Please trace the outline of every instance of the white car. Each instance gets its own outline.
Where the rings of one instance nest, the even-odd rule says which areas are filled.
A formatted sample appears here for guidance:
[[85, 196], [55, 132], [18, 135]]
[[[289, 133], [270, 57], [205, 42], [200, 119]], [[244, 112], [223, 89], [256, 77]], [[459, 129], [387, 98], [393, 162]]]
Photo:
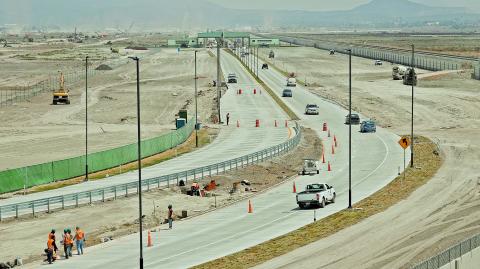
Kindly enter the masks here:
[[306, 186], [305, 191], [301, 192], [296, 195], [296, 200], [299, 207], [303, 209], [310, 206], [318, 206], [324, 208], [327, 202], [331, 203], [335, 203], [336, 194], [335, 189], [327, 184], [321, 183], [316, 184], [310, 184]]
[[378, 65], [382, 65], [383, 64], [381, 60], [375, 60], [375, 63], [373, 64]]
[[319, 115], [319, 107], [315, 104], [307, 104], [306, 108], [305, 109], [305, 114], [308, 115]]

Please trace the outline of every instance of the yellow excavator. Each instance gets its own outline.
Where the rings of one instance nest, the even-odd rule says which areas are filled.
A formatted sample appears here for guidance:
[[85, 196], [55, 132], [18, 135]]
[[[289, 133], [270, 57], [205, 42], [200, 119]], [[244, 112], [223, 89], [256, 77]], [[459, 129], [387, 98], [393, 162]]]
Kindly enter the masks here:
[[53, 105], [57, 105], [59, 103], [63, 103], [69, 105], [70, 103], [69, 94], [69, 90], [66, 89], [65, 86], [64, 76], [62, 72], [60, 72], [60, 76], [59, 81], [60, 86], [59, 89], [55, 90], [53, 93]]

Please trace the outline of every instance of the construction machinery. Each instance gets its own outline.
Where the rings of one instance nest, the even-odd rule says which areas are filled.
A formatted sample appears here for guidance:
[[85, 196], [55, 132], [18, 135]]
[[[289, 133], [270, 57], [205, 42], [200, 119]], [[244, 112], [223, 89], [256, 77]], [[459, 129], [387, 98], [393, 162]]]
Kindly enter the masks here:
[[400, 66], [394, 66], [392, 69], [392, 76], [393, 80], [400, 80], [404, 78], [404, 75], [407, 70], [407, 67], [399, 65]]
[[416, 86], [417, 84], [417, 76], [415, 71], [412, 67], [408, 67], [404, 74], [403, 79], [403, 84], [406, 85], [411, 85]]
[[60, 72], [59, 83], [59, 89], [55, 90], [53, 93], [53, 105], [58, 105], [56, 104], [61, 103], [69, 105], [70, 104], [69, 93], [69, 89], [68, 91], [65, 87], [65, 82], [63, 72]]

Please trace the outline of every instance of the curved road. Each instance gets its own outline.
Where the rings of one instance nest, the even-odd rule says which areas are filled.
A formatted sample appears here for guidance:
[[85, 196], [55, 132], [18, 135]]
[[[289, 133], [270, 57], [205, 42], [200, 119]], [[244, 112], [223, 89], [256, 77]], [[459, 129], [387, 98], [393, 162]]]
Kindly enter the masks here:
[[[238, 74], [238, 84], [230, 84], [230, 88], [222, 98], [221, 103], [222, 119], [228, 111], [231, 116], [231, 126], [223, 125], [217, 138], [210, 144], [198, 150], [161, 163], [153, 166], [142, 169], [142, 178], [146, 179], [183, 171], [216, 163], [235, 158], [280, 144], [288, 139], [289, 133], [288, 128], [275, 128], [273, 123], [275, 119], [282, 122], [287, 118], [286, 113], [277, 106], [269, 95], [253, 95], [250, 90], [254, 88], [254, 83], [244, 71], [237, 65], [230, 63], [224, 71], [225, 75], [232, 72]], [[138, 172], [137, 170], [100, 180], [87, 182], [62, 188], [0, 200], [0, 206], [8, 205], [22, 202], [91, 190], [131, 182], [138, 181]], [[2, 218], [13, 216], [15, 212], [2, 212]], [[237, 88], [248, 90], [243, 95], [236, 95]], [[31, 214], [31, 209], [20, 210], [19, 214]], [[260, 128], [255, 128], [255, 119], [260, 119]], [[238, 119], [240, 123], [240, 128], [235, 127]]]
[[[298, 210], [292, 190], [291, 182], [275, 187], [251, 199], [254, 209], [254, 214], [247, 214], [247, 202], [241, 202], [200, 216], [175, 223], [173, 230], [162, 230], [152, 234], [154, 246], [144, 250], [144, 262], [146, 268], [185, 268], [236, 252], [297, 229], [313, 221], [314, 210]], [[328, 172], [324, 166], [319, 175], [307, 176], [300, 176], [295, 179], [298, 189], [302, 189], [307, 184], [321, 181], [334, 185], [338, 193], [337, 202], [322, 209], [316, 210], [317, 219], [327, 216], [345, 208], [347, 204], [348, 169], [347, 164], [347, 127], [343, 123], [346, 111], [333, 104], [325, 101], [298, 86], [294, 91], [294, 97], [286, 101], [289, 106], [301, 116], [303, 125], [313, 128], [324, 141], [326, 152], [326, 159], [332, 162], [333, 171]], [[376, 134], [361, 134], [354, 131], [353, 140], [353, 170], [354, 201], [358, 201], [374, 192], [396, 177], [398, 165], [403, 162], [403, 153], [397, 143], [398, 137], [379, 128]], [[51, 268], [71, 268], [72, 266], [80, 268], [134, 268], [138, 266], [138, 234], [133, 234], [107, 243], [89, 248], [86, 255], [54, 264]], [[227, 73], [231, 72], [242, 73], [241, 80], [254, 85], [253, 79], [246, 76], [246, 72], [232, 56], [223, 52], [222, 64]], [[261, 77], [279, 94], [284, 87], [285, 78], [272, 70], [262, 71]], [[328, 124], [339, 143], [334, 156], [330, 153], [332, 138], [328, 138], [326, 132], [320, 131], [324, 121]], [[316, 102], [320, 107], [320, 116], [306, 116], [302, 114], [305, 104]]]

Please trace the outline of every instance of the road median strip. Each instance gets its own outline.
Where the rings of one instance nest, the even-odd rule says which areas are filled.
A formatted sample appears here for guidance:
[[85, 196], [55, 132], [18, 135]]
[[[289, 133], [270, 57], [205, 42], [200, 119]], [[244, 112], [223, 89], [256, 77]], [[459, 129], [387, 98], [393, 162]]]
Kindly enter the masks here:
[[241, 61], [241, 59], [230, 50], [226, 49], [225, 51], [230, 54], [240, 62], [254, 79], [265, 89], [274, 100], [286, 113], [290, 118], [292, 120], [300, 120], [300, 119], [281, 99], [278, 95], [259, 78]]
[[426, 137], [415, 137], [414, 149], [416, 154], [416, 162], [414, 168], [407, 168], [405, 178], [403, 173], [377, 192], [353, 205], [355, 210], [344, 209], [318, 221], [307, 225], [297, 230], [241, 251], [203, 264], [193, 267], [196, 269], [219, 268], [249, 268], [263, 263], [301, 247], [327, 237], [333, 234], [356, 224], [369, 217], [386, 210], [390, 207], [403, 200], [434, 176], [441, 166], [443, 161], [438, 146]]

